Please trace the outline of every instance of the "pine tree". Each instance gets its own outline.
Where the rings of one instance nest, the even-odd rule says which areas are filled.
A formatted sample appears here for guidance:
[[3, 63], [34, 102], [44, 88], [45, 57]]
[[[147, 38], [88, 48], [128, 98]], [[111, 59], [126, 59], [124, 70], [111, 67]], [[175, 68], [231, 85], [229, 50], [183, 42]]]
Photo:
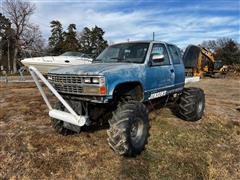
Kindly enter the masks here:
[[50, 22], [50, 27], [52, 28], [51, 32], [52, 34], [49, 38], [49, 44], [50, 52], [54, 54], [58, 55], [62, 53], [63, 53], [63, 42], [64, 44], [63, 31], [62, 25], [59, 21], [55, 20]]
[[66, 32], [64, 32], [64, 37], [63, 50], [66, 51], [78, 51], [79, 47], [78, 41], [76, 35], [77, 35], [76, 30], [76, 25], [74, 24], [70, 24], [68, 27], [68, 31]]
[[99, 55], [108, 45], [107, 41], [105, 40], [104, 40], [103, 36], [105, 32], [99, 27], [97, 26], [93, 27], [95, 28], [90, 29], [86, 27], [85, 27], [80, 35], [81, 35], [79, 42], [80, 46], [81, 53], [82, 52], [88, 54], [92, 54], [93, 57], [95, 57]]

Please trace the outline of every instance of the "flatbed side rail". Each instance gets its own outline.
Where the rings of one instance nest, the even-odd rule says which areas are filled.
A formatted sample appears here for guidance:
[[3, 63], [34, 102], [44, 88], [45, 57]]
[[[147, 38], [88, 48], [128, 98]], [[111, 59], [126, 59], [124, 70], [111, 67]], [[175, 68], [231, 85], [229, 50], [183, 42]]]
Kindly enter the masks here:
[[[71, 107], [62, 97], [54, 88], [48, 81], [38, 70], [38, 69], [33, 66], [31, 66], [30, 65], [29, 70], [33, 79], [43, 98], [48, 107], [49, 111], [49, 115], [50, 117], [64, 121], [78, 126], [84, 126], [88, 118], [88, 116], [79, 116]], [[41, 83], [40, 85], [39, 78], [57, 98], [69, 112], [57, 110], [58, 109], [53, 109], [43, 89]]]

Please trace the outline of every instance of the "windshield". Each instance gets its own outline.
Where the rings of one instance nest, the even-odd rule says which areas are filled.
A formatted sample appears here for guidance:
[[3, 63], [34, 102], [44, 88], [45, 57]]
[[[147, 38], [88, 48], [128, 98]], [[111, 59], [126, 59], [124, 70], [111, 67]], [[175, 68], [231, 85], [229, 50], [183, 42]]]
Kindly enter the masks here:
[[119, 44], [111, 46], [105, 49], [94, 61], [95, 62], [102, 62], [106, 63], [110, 62], [112, 63], [116, 62], [116, 63], [120, 62], [129, 63], [143, 63], [145, 59], [148, 50], [149, 44], [150, 43], [125, 43], [123, 44]]
[[74, 56], [81, 57], [85, 57], [85, 54], [78, 52], [73, 52], [67, 51], [69, 52], [66, 52], [60, 55], [61, 56]]
[[214, 69], [221, 69], [222, 65], [223, 67], [223, 62], [221, 60], [217, 60], [214, 64]]

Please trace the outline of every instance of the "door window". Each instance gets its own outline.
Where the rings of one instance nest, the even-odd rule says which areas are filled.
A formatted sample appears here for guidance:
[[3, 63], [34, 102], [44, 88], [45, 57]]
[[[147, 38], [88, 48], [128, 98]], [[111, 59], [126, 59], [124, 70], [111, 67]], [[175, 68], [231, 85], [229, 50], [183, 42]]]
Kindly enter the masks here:
[[162, 62], [153, 62], [152, 60], [152, 65], [169, 65], [170, 63], [168, 55], [166, 48], [164, 44], [156, 43], [157, 44], [153, 44], [151, 55], [151, 59], [153, 56], [154, 55], [164, 55], [164, 61]]
[[170, 53], [173, 63], [174, 64], [180, 64], [181, 60], [181, 55], [178, 53], [180, 52], [178, 48], [172, 45], [168, 45]]

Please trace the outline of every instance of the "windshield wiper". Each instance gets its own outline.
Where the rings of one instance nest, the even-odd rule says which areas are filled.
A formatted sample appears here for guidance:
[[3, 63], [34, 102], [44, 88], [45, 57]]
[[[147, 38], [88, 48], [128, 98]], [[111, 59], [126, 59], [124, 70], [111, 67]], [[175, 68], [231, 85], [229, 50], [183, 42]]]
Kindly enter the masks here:
[[115, 60], [115, 59], [119, 61], [122, 60], [124, 60], [117, 57], [113, 57], [109, 59]]
[[116, 59], [118, 63], [119, 62], [123, 62], [124, 63], [125, 62], [132, 63], [134, 62], [124, 59], [115, 57], [113, 58], [109, 58], [112, 59]]
[[103, 59], [94, 59], [93, 62], [103, 62]]
[[123, 59], [118, 59], [117, 63], [118, 62], [123, 63], [134, 63], [134, 62], [129, 60]]

